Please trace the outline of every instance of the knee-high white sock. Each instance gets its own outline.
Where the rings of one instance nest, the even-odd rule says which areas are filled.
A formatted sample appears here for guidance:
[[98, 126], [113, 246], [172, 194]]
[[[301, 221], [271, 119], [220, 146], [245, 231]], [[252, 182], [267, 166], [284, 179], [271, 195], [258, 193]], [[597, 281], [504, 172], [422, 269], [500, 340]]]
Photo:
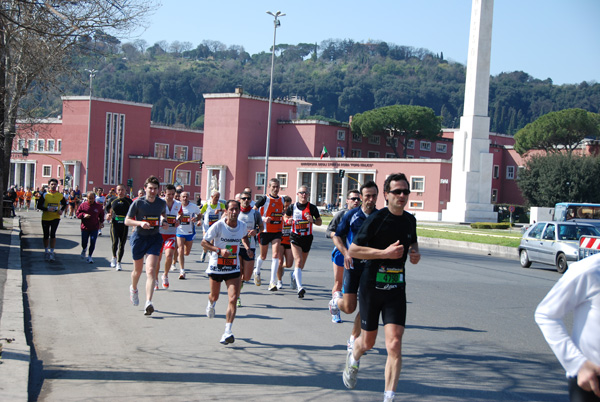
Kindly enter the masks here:
[[294, 273], [297, 285], [298, 290], [302, 288], [303, 288], [302, 283], [302, 269], [301, 269], [297, 267], [294, 269]]
[[256, 260], [256, 271], [259, 275], [260, 273], [261, 267], [262, 267], [264, 260], [262, 260], [259, 256]]
[[271, 269], [271, 278], [270, 282], [272, 283], [276, 283], [277, 279], [277, 273], [279, 265], [279, 259], [274, 259], [272, 260]]

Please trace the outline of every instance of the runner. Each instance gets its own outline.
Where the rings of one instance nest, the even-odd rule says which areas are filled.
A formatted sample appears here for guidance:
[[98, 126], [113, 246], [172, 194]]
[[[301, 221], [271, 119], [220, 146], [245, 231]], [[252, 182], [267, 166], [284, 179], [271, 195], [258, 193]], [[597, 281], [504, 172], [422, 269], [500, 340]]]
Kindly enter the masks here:
[[183, 191], [180, 195], [182, 208], [181, 208], [180, 223], [176, 231], [178, 251], [180, 267], [180, 277], [185, 280], [185, 257], [190, 254], [193, 243], [196, 233], [195, 225], [199, 222], [200, 208], [196, 205], [189, 202], [190, 192]]
[[16, 193], [17, 193], [17, 198], [18, 206], [19, 210], [22, 210], [23, 206], [24, 208], [25, 198], [25, 192], [23, 187], [19, 187]]
[[26, 206], [27, 210], [30, 210], [31, 206], [31, 200], [33, 196], [33, 191], [32, 193], [31, 188], [27, 188], [25, 195]]
[[72, 219], [75, 217], [78, 208], [77, 203], [77, 198], [74, 190], [71, 190], [71, 191], [67, 199], [69, 210], [68, 209], [69, 218]]
[[171, 268], [177, 249], [177, 237], [176, 239], [177, 228], [180, 223], [179, 219], [182, 213], [181, 203], [174, 199], [176, 192], [175, 186], [171, 184], [167, 184], [166, 187], [165, 197], [166, 205], [166, 219], [169, 227], [159, 229], [163, 239], [163, 244], [159, 258], [158, 268], [156, 271], [156, 289], [158, 289], [158, 276], [160, 269], [160, 260], [161, 262], [163, 251], [165, 255], [164, 273], [162, 276], [162, 285], [163, 289], [167, 289], [169, 286], [168, 274]]
[[[293, 258], [293, 254], [291, 249], [290, 236], [293, 223], [293, 218], [284, 216], [283, 218], [282, 235], [279, 257], [279, 266], [277, 276], [277, 289], [279, 290], [283, 288], [283, 283], [284, 269], [292, 267], [294, 259]], [[287, 196], [284, 196], [284, 211], [291, 205], [292, 201], [291, 197]], [[291, 272], [291, 285], [292, 289], [295, 289], [293, 270]]]
[[[252, 254], [251, 256], [247, 253], [245, 248], [241, 248], [239, 253], [241, 269], [241, 278], [240, 293], [244, 283], [250, 280], [252, 275], [254, 265], [256, 244], [256, 235], [262, 231], [263, 227], [262, 219], [259, 212], [251, 207], [251, 193], [244, 191], [239, 195], [241, 210], [237, 220], [245, 223], [248, 231], [248, 238]], [[241, 297], [238, 297], [237, 306], [241, 308]]]
[[278, 179], [272, 177], [268, 184], [268, 194], [257, 201], [254, 208], [258, 209], [262, 217], [264, 228], [259, 237], [259, 241], [260, 255], [256, 262], [256, 267], [254, 271], [254, 282], [256, 286], [261, 286], [261, 278], [260, 274], [263, 263], [267, 256], [268, 247], [271, 243], [272, 254], [271, 261], [271, 278], [269, 288], [270, 291], [276, 291], [276, 277], [278, 272], [280, 247], [282, 235], [284, 206], [283, 197], [278, 196], [280, 189], [280, 183]]
[[117, 198], [110, 203], [107, 208], [107, 214], [106, 219], [111, 222], [111, 226], [110, 230], [112, 246], [112, 257], [110, 266], [118, 271], [122, 270], [121, 262], [123, 257], [128, 234], [128, 228], [125, 224], [125, 218], [133, 201], [126, 196], [126, 190], [124, 185], [120, 184], [116, 187]]
[[[361, 201], [359, 190], [353, 189], [348, 192], [345, 208], [336, 213], [336, 214], [328, 226], [326, 232], [326, 236], [333, 239], [337, 228], [343, 217], [347, 212], [359, 206]], [[334, 283], [332, 289], [332, 298], [339, 292], [341, 295], [344, 273], [344, 255], [340, 252], [338, 248], [334, 246], [332, 253], [332, 259], [334, 279]], [[332, 322], [338, 323], [342, 322], [339, 312], [336, 314], [332, 314]]]
[[87, 196], [87, 202], [81, 204], [76, 213], [76, 217], [81, 220], [81, 234], [82, 238], [81, 245], [82, 247], [81, 258], [85, 259], [89, 240], [89, 248], [87, 260], [88, 263], [93, 263], [93, 259], [92, 256], [95, 249], [95, 246], [99, 229], [104, 226], [104, 210], [102, 204], [97, 203], [95, 194], [93, 192], [89, 192]]
[[[201, 209], [201, 214], [203, 221], [203, 233], [206, 234], [210, 226], [219, 220], [226, 208], [224, 203], [220, 201], [220, 193], [216, 190], [211, 191], [211, 199], [204, 204]], [[207, 250], [205, 248], [202, 254], [201, 261], [205, 262]]]
[[294, 277], [297, 288], [298, 298], [303, 298], [306, 292], [302, 284], [302, 273], [312, 244], [313, 238], [312, 230], [314, 225], [320, 226], [323, 223], [319, 212], [316, 206], [308, 201], [310, 193], [307, 186], [302, 186], [297, 190], [298, 202], [288, 207], [286, 211], [285, 216], [293, 218], [293, 224], [290, 236], [290, 240], [295, 263]]
[[[96, 202], [101, 205], [104, 205], [106, 198], [104, 194], [103, 193], [103, 188], [98, 187], [98, 188], [95, 189], [96, 197]], [[102, 233], [101, 228], [98, 232], [98, 236], [102, 236]]]
[[55, 261], [56, 232], [60, 222], [60, 218], [67, 206], [66, 201], [61, 193], [57, 191], [58, 183], [58, 179], [52, 178], [48, 181], [48, 192], [42, 193], [38, 201], [37, 209], [42, 211], [43, 244], [45, 249], [45, 255], [44, 257], [46, 261]]
[[146, 275], [146, 296], [145, 315], [151, 315], [154, 311], [152, 300], [158, 268], [159, 258], [162, 245], [162, 237], [159, 231], [159, 227], [168, 227], [166, 216], [166, 201], [156, 197], [160, 183], [156, 177], [150, 176], [144, 184], [145, 196], [138, 199], [132, 203], [125, 220], [125, 225], [137, 227], [130, 239], [134, 266], [131, 276], [132, 282], [130, 286], [130, 300], [134, 306], [139, 305], [138, 283], [144, 267], [144, 256], [147, 256], [145, 261]]
[[225, 331], [219, 343], [226, 344], [234, 343], [235, 339], [231, 329], [237, 311], [236, 301], [239, 294], [240, 282], [240, 271], [238, 251], [242, 243], [249, 257], [253, 256], [248, 239], [248, 233], [246, 224], [238, 220], [240, 209], [240, 203], [234, 200], [228, 201], [224, 219], [217, 222], [209, 228], [202, 241], [202, 246], [212, 252], [206, 272], [209, 274], [210, 290], [206, 312], [207, 318], [215, 318], [215, 305], [220, 293], [221, 282], [225, 281], [228, 294], [228, 304], [226, 315]]
[[385, 370], [385, 384], [384, 401], [393, 401], [401, 369], [401, 348], [406, 316], [405, 263], [408, 258], [412, 264], [419, 263], [420, 257], [417, 240], [415, 217], [404, 210], [410, 193], [408, 180], [404, 174], [391, 174], [384, 183], [384, 193], [388, 206], [370, 215], [354, 238], [348, 254], [353, 258], [367, 260], [365, 271], [361, 279], [360, 291], [361, 335], [356, 339], [352, 350], [348, 352], [343, 377], [344, 385], [352, 390], [356, 385], [360, 357], [374, 346], [378, 330], [380, 313], [383, 319], [385, 338], [385, 343], [388, 354]]

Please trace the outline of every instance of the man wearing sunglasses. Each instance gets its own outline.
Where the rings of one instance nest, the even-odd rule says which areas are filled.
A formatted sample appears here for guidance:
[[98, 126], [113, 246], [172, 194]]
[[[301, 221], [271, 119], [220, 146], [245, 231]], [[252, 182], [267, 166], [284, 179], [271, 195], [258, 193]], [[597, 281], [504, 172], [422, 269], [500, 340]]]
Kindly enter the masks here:
[[[306, 186], [301, 186], [297, 191], [298, 201], [294, 204], [289, 206], [286, 211], [285, 216], [293, 218], [292, 229], [290, 236], [290, 240], [295, 263], [295, 268], [293, 274], [297, 288], [298, 298], [303, 298], [306, 292], [302, 284], [302, 272], [312, 244], [313, 238], [312, 229], [314, 225], [320, 226], [323, 223], [319, 212], [316, 206], [308, 201], [310, 192]], [[271, 286], [277, 286], [273, 282]]]
[[361, 296], [359, 301], [361, 318], [361, 335], [355, 340], [353, 348], [347, 355], [345, 368], [343, 372], [343, 382], [346, 387], [352, 389], [356, 386], [360, 357], [374, 346], [377, 336], [380, 314], [383, 320], [386, 346], [388, 354], [385, 370], [385, 384], [384, 401], [393, 401], [401, 369], [401, 348], [406, 316], [405, 269], [405, 263], [408, 258], [412, 264], [418, 263], [420, 259], [416, 230], [416, 218], [404, 210], [410, 193], [408, 180], [403, 173], [389, 175], [384, 184], [384, 194], [388, 207], [371, 214], [361, 227], [349, 248], [351, 258], [367, 260], [360, 287]]
[[[245, 248], [241, 247], [239, 254], [241, 274], [241, 279], [242, 283], [251, 279], [254, 266], [256, 243], [256, 235], [263, 230], [263, 225], [262, 218], [258, 210], [252, 208], [251, 203], [251, 192], [244, 191], [239, 196], [240, 208], [240, 212], [238, 216], [238, 221], [245, 223], [247, 228], [251, 254], [248, 253]], [[238, 297], [237, 306], [241, 308], [241, 297]]]

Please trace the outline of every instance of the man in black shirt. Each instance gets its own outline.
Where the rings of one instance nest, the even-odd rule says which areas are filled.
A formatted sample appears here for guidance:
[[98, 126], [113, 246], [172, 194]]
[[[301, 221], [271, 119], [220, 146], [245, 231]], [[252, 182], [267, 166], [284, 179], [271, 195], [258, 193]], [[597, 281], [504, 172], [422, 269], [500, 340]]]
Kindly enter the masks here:
[[[118, 271], [122, 271], [121, 263], [128, 235], [128, 227], [124, 224], [127, 213], [132, 202], [130, 198], [126, 197], [126, 190], [124, 185], [120, 184], [116, 188], [117, 196], [106, 206], [107, 215], [106, 219], [111, 221], [111, 226], [110, 230], [112, 245], [112, 257], [110, 266]], [[117, 249], [118, 251], [118, 258], [117, 255]]]
[[374, 346], [376, 340], [380, 313], [383, 320], [388, 355], [385, 370], [385, 386], [384, 401], [393, 401], [401, 369], [401, 348], [406, 316], [405, 263], [408, 258], [412, 264], [418, 263], [420, 259], [416, 230], [416, 220], [413, 215], [404, 210], [410, 193], [408, 180], [404, 174], [391, 174], [384, 183], [384, 194], [388, 206], [370, 215], [358, 232], [349, 249], [349, 253], [352, 258], [368, 260], [361, 279], [360, 292], [361, 335], [356, 339], [352, 351], [348, 352], [343, 377], [344, 385], [352, 390], [356, 385], [360, 357]]

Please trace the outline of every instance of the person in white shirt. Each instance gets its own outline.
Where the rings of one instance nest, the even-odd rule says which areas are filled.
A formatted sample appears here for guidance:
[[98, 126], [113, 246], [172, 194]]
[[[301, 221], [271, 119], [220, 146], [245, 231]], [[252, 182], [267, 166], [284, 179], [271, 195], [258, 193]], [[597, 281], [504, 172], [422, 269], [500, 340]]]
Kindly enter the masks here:
[[[600, 367], [600, 254], [596, 254], [570, 265], [568, 270], [553, 287], [537, 307], [535, 314], [535, 320], [552, 350], [565, 370], [568, 378], [570, 400], [574, 402], [591, 401], [600, 401], [600, 389], [599, 385]], [[573, 312], [573, 329], [570, 335], [564, 322], [564, 316]]]
[[177, 242], [180, 267], [180, 278], [185, 279], [185, 257], [190, 254], [193, 243], [196, 233], [196, 225], [202, 223], [199, 220], [200, 212], [200, 208], [195, 204], [189, 202], [190, 193], [184, 190], [180, 195], [182, 207], [182, 212], [179, 217], [180, 223], [176, 231]]

